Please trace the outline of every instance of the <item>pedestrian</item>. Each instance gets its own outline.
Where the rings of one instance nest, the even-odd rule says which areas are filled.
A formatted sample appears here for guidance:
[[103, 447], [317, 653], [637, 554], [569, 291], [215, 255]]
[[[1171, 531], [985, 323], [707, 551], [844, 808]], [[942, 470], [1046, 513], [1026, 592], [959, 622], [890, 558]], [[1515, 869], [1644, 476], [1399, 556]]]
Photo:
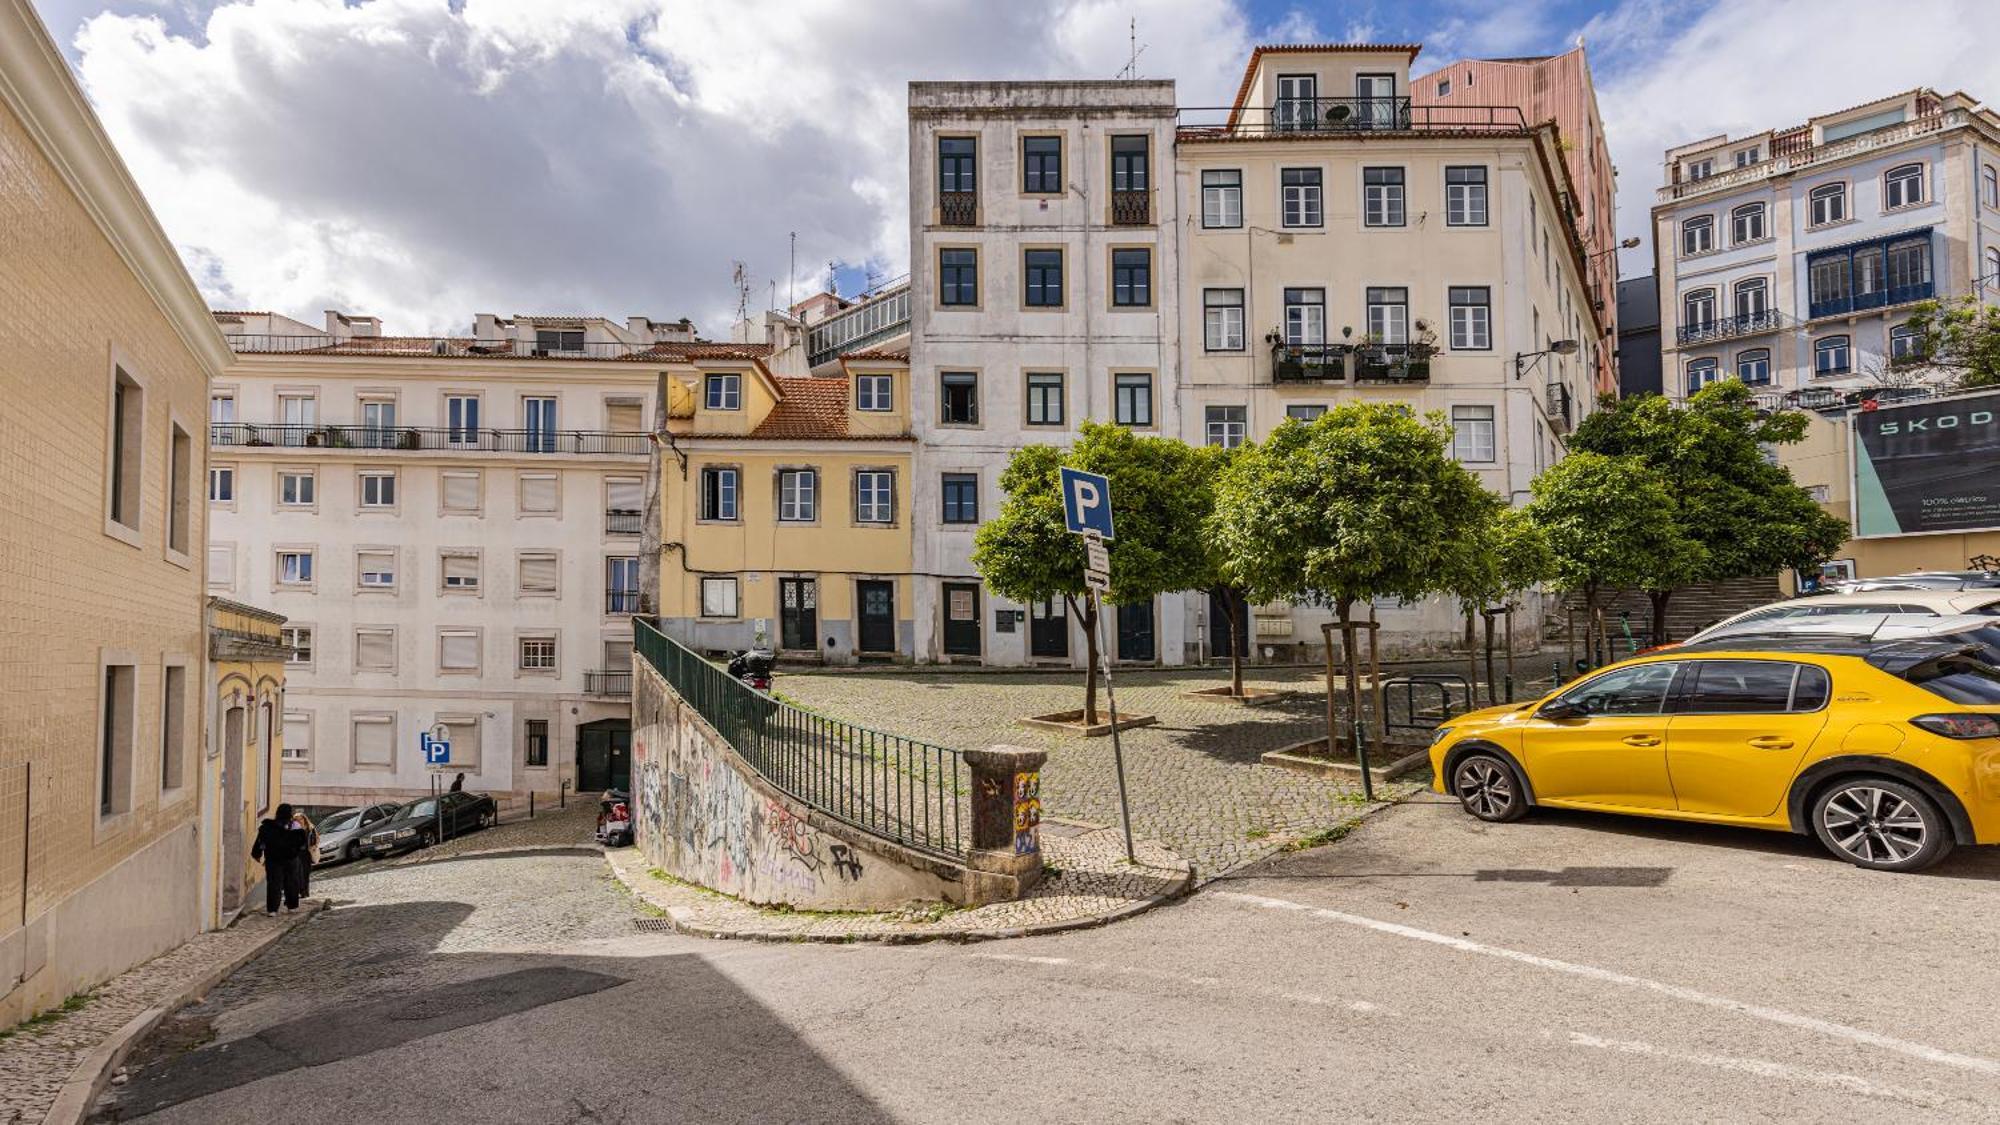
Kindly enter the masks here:
[[465, 774], [460, 771], [456, 776], [450, 787], [450, 792], [462, 792], [464, 787]]
[[309, 896], [311, 871], [317, 859], [318, 839], [316, 827], [302, 808], [294, 811], [292, 825], [305, 833], [305, 845], [301, 851], [297, 860], [299, 893], [302, 898]]
[[266, 878], [266, 914], [276, 915], [281, 897], [287, 910], [296, 910], [300, 894], [299, 857], [306, 844], [305, 832], [293, 824], [293, 808], [287, 803], [278, 806], [273, 817], [260, 822], [250, 858], [264, 863]]

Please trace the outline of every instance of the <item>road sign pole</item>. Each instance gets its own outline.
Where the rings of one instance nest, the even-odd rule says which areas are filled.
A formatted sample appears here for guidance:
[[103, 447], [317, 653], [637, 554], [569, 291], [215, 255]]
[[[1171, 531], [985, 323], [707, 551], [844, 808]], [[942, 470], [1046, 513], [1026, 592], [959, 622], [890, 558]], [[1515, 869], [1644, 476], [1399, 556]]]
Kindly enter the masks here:
[[1111, 671], [1111, 660], [1104, 625], [1103, 603], [1097, 592], [1093, 589], [1086, 594], [1092, 601], [1098, 626], [1100, 668], [1104, 679], [1111, 726], [1111, 736], [1124, 837], [1128, 861], [1137, 864], [1130, 817], [1129, 803], [1119, 730], [1118, 715]]

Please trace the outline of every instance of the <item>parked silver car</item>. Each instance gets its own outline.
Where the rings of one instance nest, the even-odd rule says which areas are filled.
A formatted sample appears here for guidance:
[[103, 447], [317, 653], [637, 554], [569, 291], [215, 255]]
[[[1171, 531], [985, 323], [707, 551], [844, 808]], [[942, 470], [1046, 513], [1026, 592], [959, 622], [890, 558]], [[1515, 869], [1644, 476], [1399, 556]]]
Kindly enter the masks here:
[[354, 860], [360, 856], [359, 838], [361, 834], [386, 820], [395, 813], [399, 806], [394, 803], [384, 803], [343, 809], [324, 818], [316, 824], [319, 842], [316, 862], [322, 864], [342, 860]]

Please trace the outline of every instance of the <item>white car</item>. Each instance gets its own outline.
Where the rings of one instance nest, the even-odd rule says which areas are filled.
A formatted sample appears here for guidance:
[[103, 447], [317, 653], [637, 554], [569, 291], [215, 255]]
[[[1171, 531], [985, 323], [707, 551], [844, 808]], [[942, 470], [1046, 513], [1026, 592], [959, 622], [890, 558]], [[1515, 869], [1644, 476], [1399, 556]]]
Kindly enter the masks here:
[[1925, 616], [2000, 616], [2000, 589], [1954, 591], [1920, 590], [1892, 590], [1819, 595], [1775, 603], [1745, 611], [1707, 628], [1686, 639], [1683, 644], [1709, 639], [1722, 630], [1738, 631], [1744, 624], [1765, 624], [1802, 619], [1820, 619], [1839, 616], [1895, 614]]
[[359, 857], [359, 836], [365, 830], [370, 829], [388, 819], [400, 806], [394, 803], [385, 803], [344, 809], [325, 817], [315, 825], [318, 835], [317, 863], [323, 864], [341, 860], [353, 860]]

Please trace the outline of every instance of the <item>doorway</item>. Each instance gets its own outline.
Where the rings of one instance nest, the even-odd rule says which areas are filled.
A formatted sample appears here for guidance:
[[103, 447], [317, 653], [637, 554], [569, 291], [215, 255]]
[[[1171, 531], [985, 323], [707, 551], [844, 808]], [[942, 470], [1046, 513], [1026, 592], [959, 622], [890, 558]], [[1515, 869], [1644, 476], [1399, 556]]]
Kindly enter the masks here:
[[1152, 606], [1151, 600], [1147, 602], [1117, 605], [1117, 660], [1149, 663], [1156, 660], [1156, 650]]
[[238, 706], [226, 710], [222, 729], [221, 764], [222, 800], [220, 811], [222, 848], [221, 877], [221, 912], [225, 917], [241, 907], [244, 867], [247, 857], [244, 835], [243, 786], [245, 708]]
[[1396, 84], [1394, 74], [1362, 74], [1356, 76], [1356, 94], [1358, 114], [1363, 128], [1386, 129], [1398, 127], [1398, 108], [1395, 92]]
[[943, 647], [946, 656], [981, 656], [981, 629], [980, 588], [977, 584], [955, 583], [943, 583], [944, 612]]
[[779, 580], [780, 609], [780, 647], [785, 650], [817, 652], [818, 645], [817, 602], [817, 579], [804, 577], [786, 577]]
[[859, 608], [858, 652], [890, 654], [896, 652], [894, 587], [892, 582], [884, 580], [860, 580], [856, 585]]
[[[1212, 657], [1219, 659], [1227, 659], [1238, 654], [1248, 657], [1253, 654], [1249, 639], [1250, 610], [1246, 600], [1234, 590], [1224, 593], [1211, 591], [1208, 596], [1208, 622]], [[1230, 615], [1232, 608], [1235, 616], [1233, 622]]]
[[1065, 602], [1060, 599], [1050, 599], [1030, 604], [1030, 656], [1041, 658], [1067, 658], [1069, 654], [1069, 634]]
[[579, 726], [577, 756], [578, 792], [599, 792], [613, 788], [630, 792], [631, 760], [631, 732], [629, 719], [606, 719]]

